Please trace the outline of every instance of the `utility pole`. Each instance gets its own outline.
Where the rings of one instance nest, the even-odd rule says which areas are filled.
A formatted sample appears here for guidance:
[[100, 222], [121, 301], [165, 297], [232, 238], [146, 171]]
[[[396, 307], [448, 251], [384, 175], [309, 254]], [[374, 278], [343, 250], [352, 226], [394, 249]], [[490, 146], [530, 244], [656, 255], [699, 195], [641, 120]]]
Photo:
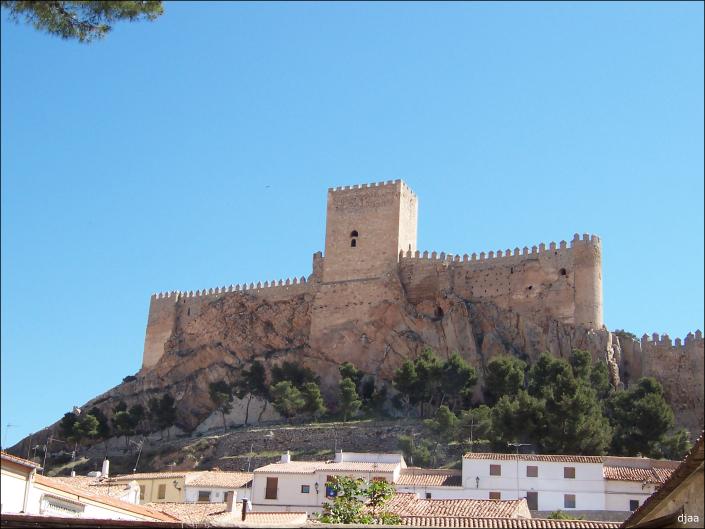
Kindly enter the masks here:
[[516, 485], [517, 493], [516, 491], [517, 501], [519, 498], [519, 464], [518, 466], [519, 458], [519, 453], [518, 451], [520, 446], [531, 446], [527, 443], [519, 443], [513, 442], [515, 443], [508, 443], [508, 445], [516, 448]]

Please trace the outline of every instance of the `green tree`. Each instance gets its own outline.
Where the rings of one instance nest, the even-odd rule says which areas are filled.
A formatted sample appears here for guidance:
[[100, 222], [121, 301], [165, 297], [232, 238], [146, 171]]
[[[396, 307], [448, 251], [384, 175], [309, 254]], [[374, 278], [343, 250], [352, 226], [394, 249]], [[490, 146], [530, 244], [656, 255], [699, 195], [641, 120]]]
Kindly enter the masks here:
[[217, 410], [221, 412], [224, 432], [227, 430], [226, 421], [225, 417], [232, 409], [233, 395], [231, 385], [222, 380], [209, 384], [209, 395], [211, 400], [215, 405]]
[[333, 500], [325, 502], [323, 506], [323, 512], [319, 519], [321, 523], [342, 524], [374, 524], [397, 525], [401, 523], [400, 517], [387, 511], [386, 504], [394, 495], [394, 485], [381, 481], [366, 482], [360, 478], [355, 479], [345, 476], [334, 476], [332, 480], [326, 483], [327, 490], [333, 490]]
[[99, 424], [98, 429], [98, 433], [97, 437], [102, 439], [106, 439], [110, 437], [111, 431], [110, 427], [109, 422], [105, 414], [97, 407], [93, 406], [88, 413], [94, 416], [98, 420]]
[[364, 511], [364, 503], [362, 498], [364, 491], [364, 480], [361, 478], [354, 479], [346, 476], [334, 476], [332, 480], [326, 483], [326, 488], [333, 491], [333, 502], [324, 502], [322, 515], [320, 518], [321, 523], [342, 524], [366, 524], [371, 523], [371, 516]]
[[397, 437], [399, 447], [402, 451], [406, 460], [412, 465], [420, 466], [424, 467], [429, 465], [431, 460], [431, 453], [432, 443], [425, 439], [421, 440], [419, 444], [415, 443], [413, 437], [409, 435], [401, 435]]
[[272, 367], [271, 372], [272, 386], [282, 381], [290, 381], [297, 389], [301, 389], [305, 383], [310, 382], [320, 383], [320, 378], [310, 369], [295, 362], [284, 361], [281, 365]]
[[406, 360], [401, 367], [396, 370], [393, 380], [393, 385], [402, 397], [404, 407], [407, 417], [410, 410], [418, 401], [418, 397], [417, 388], [419, 383], [415, 367], [412, 361]]
[[148, 403], [150, 417], [160, 430], [167, 429], [167, 439], [170, 435], [169, 428], [176, 422], [176, 411], [174, 398], [170, 394], [166, 393], [160, 399], [156, 398], [151, 398]]
[[473, 387], [477, 381], [477, 374], [474, 368], [467, 363], [457, 352], [453, 352], [447, 360], [442, 364], [440, 376], [441, 396], [441, 404], [447, 399], [449, 401], [451, 409], [455, 410], [462, 401], [470, 396]]
[[368, 483], [363, 493], [367, 500], [365, 503], [366, 509], [372, 519], [370, 523], [374, 524], [395, 525], [401, 524], [401, 519], [398, 515], [388, 512], [386, 505], [395, 493], [395, 486], [382, 480], [374, 480]]
[[434, 400], [439, 398], [442, 394], [441, 387], [441, 378], [443, 366], [439, 358], [435, 356], [434, 351], [429, 348], [423, 351], [415, 361], [414, 364], [418, 382], [417, 387], [417, 391], [419, 391], [420, 411], [422, 417], [426, 417], [426, 407], [431, 406]]
[[305, 401], [300, 391], [288, 380], [284, 380], [277, 383], [271, 387], [270, 392], [273, 399], [273, 404], [276, 410], [283, 416], [288, 419], [294, 416], [301, 410], [305, 403]]
[[615, 431], [612, 440], [612, 452], [619, 455], [635, 456], [640, 453], [644, 456], [658, 456], [659, 450], [659, 444], [663, 442], [665, 434], [674, 426], [674, 417], [673, 412], [665, 399], [663, 388], [657, 380], [651, 377], [644, 377], [626, 390], [616, 392], [608, 402], [608, 415]]
[[474, 451], [474, 444], [489, 441], [492, 433], [492, 411], [490, 407], [486, 405], [481, 405], [477, 407], [467, 410], [463, 410], [460, 414], [457, 433], [457, 439], [463, 443], [467, 443], [471, 452]]
[[314, 382], [306, 382], [301, 391], [304, 402], [301, 410], [308, 414], [316, 420], [327, 411], [319, 386]]
[[358, 396], [354, 381], [349, 378], [345, 378], [340, 383], [339, 387], [341, 396], [340, 401], [340, 410], [342, 413], [344, 422], [348, 421], [348, 418], [356, 414], [362, 403]]
[[597, 361], [592, 367], [589, 378], [590, 386], [594, 388], [597, 394], [597, 398], [602, 402], [606, 401], [611, 396], [614, 391], [614, 389], [610, 381], [609, 374], [609, 370], [605, 361]]
[[682, 460], [691, 449], [692, 445], [689, 432], [682, 428], [672, 434], [664, 436], [657, 444], [656, 449], [657, 454], [656, 457], [660, 457], [672, 460]]
[[23, 20], [39, 30], [64, 39], [76, 39], [80, 42], [88, 43], [96, 39], [100, 39], [110, 32], [114, 23], [122, 20], [135, 21], [142, 19], [153, 21], [163, 13], [162, 1], [18, 1], [2, 0], [1, 5], [9, 10], [10, 18], [16, 21]]
[[131, 419], [133, 425], [133, 429], [138, 433], [141, 431], [140, 424], [146, 416], [145, 408], [140, 404], [135, 404], [127, 411]]
[[434, 464], [437, 464], [437, 455], [439, 444], [446, 444], [456, 437], [459, 420], [457, 416], [445, 405], [441, 405], [432, 419], [425, 420], [424, 423], [429, 430], [434, 441], [433, 456]]
[[266, 372], [264, 366], [258, 361], [253, 361], [249, 369], [241, 371], [240, 375], [236, 381], [234, 387], [236, 396], [240, 399], [247, 397], [245, 425], [248, 425], [249, 415], [249, 410], [252, 398], [255, 396], [263, 398], [267, 398], [269, 394], [266, 378]]
[[62, 418], [59, 423], [59, 431], [63, 437], [67, 439], [71, 437], [73, 433], [73, 428], [79, 417], [73, 412], [66, 412]]
[[118, 411], [113, 414], [111, 421], [114, 429], [119, 435], [125, 435], [125, 444], [129, 445], [129, 436], [134, 433], [134, 426], [133, 419], [127, 411]]
[[524, 386], [526, 363], [515, 357], [506, 356], [496, 358], [490, 361], [486, 367], [484, 381], [484, 394], [486, 403], [491, 406], [497, 402], [504, 395], [511, 397], [517, 395], [518, 391]]
[[73, 425], [72, 430], [72, 435], [68, 438], [75, 441], [76, 443], [81, 444], [82, 440], [95, 438], [98, 434], [99, 422], [94, 416], [89, 413], [85, 413], [80, 415], [77, 420]]
[[592, 355], [587, 351], [575, 349], [571, 353], [569, 361], [575, 378], [587, 381], [589, 380], [592, 368]]
[[339, 366], [339, 372], [341, 376], [341, 379], [350, 378], [355, 384], [356, 388], [359, 392], [360, 387], [364, 374], [364, 373], [359, 370], [351, 363], [346, 361]]

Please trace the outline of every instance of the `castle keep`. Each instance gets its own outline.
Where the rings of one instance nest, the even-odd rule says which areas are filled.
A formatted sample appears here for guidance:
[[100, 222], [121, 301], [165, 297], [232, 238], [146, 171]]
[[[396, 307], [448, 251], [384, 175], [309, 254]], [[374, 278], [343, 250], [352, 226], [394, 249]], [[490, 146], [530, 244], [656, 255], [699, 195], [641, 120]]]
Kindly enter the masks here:
[[[550, 319], [599, 330], [603, 325], [602, 308], [601, 252], [600, 239], [594, 235], [575, 235], [572, 240], [535, 246], [460, 255], [417, 250], [417, 224], [418, 198], [402, 180], [328, 189], [326, 228], [325, 255], [318, 252], [313, 255], [312, 273], [307, 277], [230, 286], [192, 292], [170, 292], [153, 295], [150, 302], [142, 366], [145, 370], [156, 365], [164, 353], [166, 343], [178, 328], [197, 318], [205, 307], [226, 296], [250, 296], [271, 303], [282, 302], [305, 294], [311, 301], [309, 342], [312, 349], [333, 333], [339, 333], [357, 321], [373, 321], [377, 316], [369, 312], [387, 303], [433, 304], [440, 294], [454, 295], [470, 302], [490, 302], [501, 308], [540, 320]], [[341, 361], [346, 360], [346, 350], [327, 352]], [[378, 344], [375, 354], [384, 354], [383, 344]], [[435, 316], [442, 317], [442, 309], [438, 305]]]

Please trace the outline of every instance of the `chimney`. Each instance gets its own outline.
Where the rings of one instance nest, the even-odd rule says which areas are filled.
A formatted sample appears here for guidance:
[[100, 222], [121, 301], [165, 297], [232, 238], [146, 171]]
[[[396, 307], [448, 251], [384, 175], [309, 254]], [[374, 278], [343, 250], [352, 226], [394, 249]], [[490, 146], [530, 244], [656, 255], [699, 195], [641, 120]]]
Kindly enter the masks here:
[[231, 513], [235, 512], [236, 504], [236, 495], [235, 491], [227, 491], [225, 495], [226, 505], [226, 512]]
[[110, 476], [109, 475], [109, 461], [106, 457], [103, 462], [102, 467], [101, 476], [106, 477]]
[[242, 507], [242, 518], [241, 516], [242, 521], [245, 521], [246, 519], [248, 508], [248, 500], [247, 498], [243, 498]]
[[286, 453], [282, 454], [280, 463], [287, 463], [291, 462], [291, 458], [290, 453], [287, 449]]
[[341, 449], [336, 452], [334, 461], [335, 463], [339, 463], [343, 462], [343, 454], [342, 449]]
[[75, 470], [72, 470], [70, 475], [72, 476], [70, 477], [75, 477], [76, 475], [76, 474]]

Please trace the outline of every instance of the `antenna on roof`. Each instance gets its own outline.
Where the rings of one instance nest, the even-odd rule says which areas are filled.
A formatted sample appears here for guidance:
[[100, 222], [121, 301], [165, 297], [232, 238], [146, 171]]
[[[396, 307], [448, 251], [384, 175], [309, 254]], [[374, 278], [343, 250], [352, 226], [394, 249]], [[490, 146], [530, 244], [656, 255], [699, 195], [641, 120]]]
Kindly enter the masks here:
[[138, 442], [133, 441], [135, 440], [130, 440], [129, 442], [139, 447], [137, 459], [133, 468], [133, 474], [136, 473], [137, 468], [138, 464], [141, 454], [142, 446], [143, 448], [144, 439], [142, 439]]

